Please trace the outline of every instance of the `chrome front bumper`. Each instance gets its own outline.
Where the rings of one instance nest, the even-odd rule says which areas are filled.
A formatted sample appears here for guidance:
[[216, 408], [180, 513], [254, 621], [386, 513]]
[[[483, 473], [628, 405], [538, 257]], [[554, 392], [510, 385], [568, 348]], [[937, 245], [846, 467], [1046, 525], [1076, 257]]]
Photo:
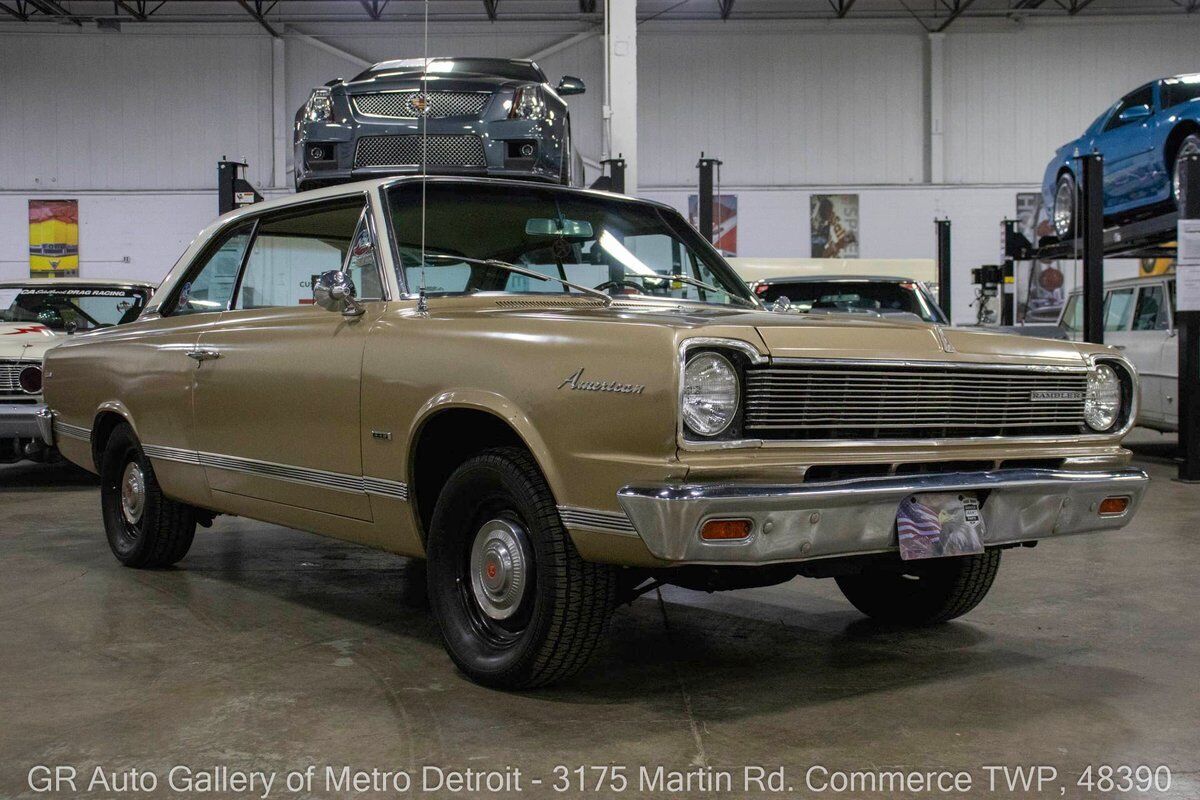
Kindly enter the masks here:
[[[1143, 470], [1126, 468], [1092, 471], [1020, 469], [859, 479], [815, 484], [783, 485], [746, 485], [742, 484], [627, 487], [618, 492], [618, 501], [635, 530], [655, 557], [672, 562], [707, 564], [764, 564], [897, 551], [895, 524], [899, 502], [914, 493], [976, 491], [982, 501], [986, 545], [993, 546], [1124, 527], [1136, 512], [1149, 479]], [[753, 525], [747, 539], [727, 542], [701, 540], [700, 527], [710, 519], [749, 519]], [[1102, 499], [1127, 496], [1131, 502], [1121, 515], [1101, 516], [1098, 509]]]
[[45, 405], [6, 403], [0, 405], [0, 439], [34, 439], [38, 441], [41, 437], [38, 422], [38, 413], [45, 409]]

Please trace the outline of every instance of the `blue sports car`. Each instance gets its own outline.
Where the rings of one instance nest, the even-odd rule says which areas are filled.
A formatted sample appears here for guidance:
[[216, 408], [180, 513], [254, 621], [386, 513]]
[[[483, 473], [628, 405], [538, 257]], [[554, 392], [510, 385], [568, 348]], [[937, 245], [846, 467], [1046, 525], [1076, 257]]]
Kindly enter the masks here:
[[1182, 189], [1178, 166], [1185, 155], [1200, 152], [1200, 73], [1161, 79], [1142, 86], [1126, 95], [1091, 124], [1081, 137], [1060, 147], [1045, 171], [1042, 195], [1059, 239], [1076, 238], [1077, 224], [1079, 155], [1095, 152], [1103, 155], [1104, 212], [1106, 223], [1118, 223], [1175, 209], [1180, 202]]

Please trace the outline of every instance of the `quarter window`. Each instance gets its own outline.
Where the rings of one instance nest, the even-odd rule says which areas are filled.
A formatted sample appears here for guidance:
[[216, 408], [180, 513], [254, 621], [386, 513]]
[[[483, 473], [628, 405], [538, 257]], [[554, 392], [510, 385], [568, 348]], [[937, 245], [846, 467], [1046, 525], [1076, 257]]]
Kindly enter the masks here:
[[227, 309], [234, 292], [237, 276], [253, 231], [254, 222], [246, 222], [227, 233], [198, 270], [192, 271], [180, 287], [169, 315], [174, 316], [190, 314], [219, 312]]
[[323, 272], [343, 269], [364, 207], [360, 199], [353, 203], [332, 207], [325, 205], [315, 210], [266, 219], [261, 222], [248, 258], [237, 300], [236, 309], [247, 309], [309, 305], [313, 303], [312, 284]]
[[1140, 291], [1133, 323], [1133, 331], [1152, 331], [1167, 330], [1169, 326], [1168, 312], [1164, 306], [1164, 294], [1162, 285], [1144, 286]]

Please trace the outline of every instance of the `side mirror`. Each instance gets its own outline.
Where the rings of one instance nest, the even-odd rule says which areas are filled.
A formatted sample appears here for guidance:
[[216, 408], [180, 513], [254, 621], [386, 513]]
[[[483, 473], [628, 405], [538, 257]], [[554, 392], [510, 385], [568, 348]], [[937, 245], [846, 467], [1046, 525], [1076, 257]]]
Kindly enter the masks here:
[[791, 311], [792, 303], [787, 296], [781, 295], [772, 304], [771, 309], [773, 312], [784, 313]]
[[584, 82], [580, 79], [569, 75], [564, 75], [556, 88], [556, 93], [562, 96], [576, 95], [585, 93], [586, 89]]
[[1147, 105], [1142, 105], [1132, 106], [1122, 111], [1118, 118], [1122, 122], [1132, 122], [1149, 118], [1151, 115], [1151, 108]]
[[322, 273], [313, 287], [313, 296], [316, 304], [326, 310], [340, 313], [348, 317], [356, 317], [362, 315], [366, 309], [355, 299], [356, 289], [353, 282], [348, 274], [339, 270], [333, 270]]

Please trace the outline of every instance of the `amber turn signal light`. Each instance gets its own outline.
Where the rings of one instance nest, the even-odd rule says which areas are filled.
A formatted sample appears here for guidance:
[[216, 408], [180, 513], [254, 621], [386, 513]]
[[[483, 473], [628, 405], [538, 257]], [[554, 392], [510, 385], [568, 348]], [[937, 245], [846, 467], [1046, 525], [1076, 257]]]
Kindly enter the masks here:
[[1130, 501], [1128, 497], [1110, 497], [1104, 499], [1099, 506], [1099, 514], [1103, 516], [1114, 516], [1124, 514], [1128, 507]]
[[750, 535], [752, 528], [752, 521], [745, 519], [714, 519], [704, 523], [700, 533], [700, 538], [709, 541], [726, 541], [744, 539]]

